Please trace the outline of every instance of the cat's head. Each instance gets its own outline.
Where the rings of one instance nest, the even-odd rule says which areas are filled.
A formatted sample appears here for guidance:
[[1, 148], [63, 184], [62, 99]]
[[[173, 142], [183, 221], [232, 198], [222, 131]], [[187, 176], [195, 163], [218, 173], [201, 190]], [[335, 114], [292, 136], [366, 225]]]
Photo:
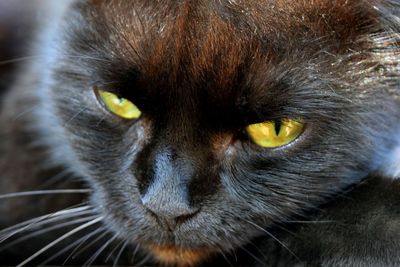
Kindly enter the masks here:
[[166, 262], [194, 263], [216, 251], [233, 249], [248, 242], [266, 227], [316, 205], [322, 200], [361, 179], [384, 163], [387, 152], [396, 147], [399, 116], [398, 90], [393, 90], [399, 82], [399, 55], [395, 53], [398, 36], [390, 34], [390, 25], [389, 2], [358, 1], [105, 1], [80, 1], [71, 7], [55, 35], [52, 52], [40, 94], [47, 108], [43, 111], [57, 134], [48, 137], [61, 148], [62, 160], [73, 167], [93, 188], [92, 202], [105, 217], [105, 223], [123, 238], [148, 248]]

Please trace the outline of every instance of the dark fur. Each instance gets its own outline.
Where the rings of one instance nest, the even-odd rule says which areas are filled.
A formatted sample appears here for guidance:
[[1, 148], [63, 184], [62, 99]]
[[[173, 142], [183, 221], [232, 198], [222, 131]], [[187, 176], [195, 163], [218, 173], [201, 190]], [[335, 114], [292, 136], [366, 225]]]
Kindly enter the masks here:
[[[2, 159], [2, 191], [19, 191], [34, 187], [61, 169], [67, 169], [92, 189], [90, 200], [96, 212], [104, 216], [103, 224], [120, 239], [127, 240], [157, 254], [154, 246], [180, 251], [210, 254], [209, 264], [219, 264], [218, 254], [234, 254], [227, 259], [231, 264], [284, 266], [293, 264], [332, 265], [397, 265], [400, 261], [400, 184], [392, 172], [381, 174], [393, 164], [394, 152], [400, 141], [399, 64], [400, 5], [395, 1], [327, 1], [79, 1], [68, 10], [52, 37], [44, 46], [45, 59], [37, 59], [5, 98], [1, 120], [8, 128], [2, 131]], [[263, 149], [251, 143], [242, 133], [247, 124], [283, 118], [302, 118], [307, 125], [299, 140], [279, 149]], [[133, 101], [144, 113], [139, 121], [126, 121], [107, 112], [98, 104], [93, 92], [96, 87], [105, 88]], [[74, 199], [65, 196], [58, 200], [62, 203], [48, 209], [49, 198], [32, 208], [24, 200], [10, 201], [1, 207], [1, 215], [14, 209], [24, 210], [2, 221], [4, 226], [44, 210], [57, 208]], [[34, 111], [15, 120], [20, 112], [36, 105]], [[197, 257], [189, 257], [176, 263], [197, 263]], [[82, 256], [76, 263], [83, 263], [88, 259]], [[29, 256], [22, 252], [15, 260]]]

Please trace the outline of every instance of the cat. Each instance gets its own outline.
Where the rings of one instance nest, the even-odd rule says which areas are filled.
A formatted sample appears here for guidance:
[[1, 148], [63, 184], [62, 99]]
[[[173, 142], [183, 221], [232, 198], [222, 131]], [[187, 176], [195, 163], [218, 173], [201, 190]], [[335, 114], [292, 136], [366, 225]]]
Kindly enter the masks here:
[[62, 264], [87, 265], [94, 264], [204, 266], [391, 266], [400, 265], [400, 8], [398, 0], [343, 0], [173, 1], [73, 0], [54, 3], [47, 25], [39, 33], [31, 61], [22, 66], [15, 82], [2, 98], [1, 121], [0, 208], [0, 261], [5, 264]]

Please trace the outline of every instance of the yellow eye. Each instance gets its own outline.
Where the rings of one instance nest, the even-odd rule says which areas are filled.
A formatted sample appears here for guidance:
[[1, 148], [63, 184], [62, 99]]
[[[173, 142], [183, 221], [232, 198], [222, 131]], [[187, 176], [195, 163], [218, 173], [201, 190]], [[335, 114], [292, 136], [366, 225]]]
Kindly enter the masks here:
[[141, 112], [136, 105], [135, 105], [130, 101], [124, 98], [121, 98], [114, 94], [106, 91], [100, 90], [98, 90], [98, 95], [101, 100], [106, 108], [110, 111], [116, 115], [126, 119], [137, 119], [141, 116]]
[[279, 147], [285, 145], [289, 143], [295, 139], [301, 134], [304, 127], [303, 123], [289, 119], [284, 119], [279, 122], [281, 123], [271, 122], [267, 122], [252, 124], [246, 127], [246, 130], [249, 136], [254, 143], [262, 147], [270, 148], [274, 148]]

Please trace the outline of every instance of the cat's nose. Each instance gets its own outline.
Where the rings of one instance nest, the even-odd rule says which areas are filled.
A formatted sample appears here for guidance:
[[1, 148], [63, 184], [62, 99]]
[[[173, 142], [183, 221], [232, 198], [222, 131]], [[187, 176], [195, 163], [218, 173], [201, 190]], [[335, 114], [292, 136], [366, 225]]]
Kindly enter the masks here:
[[193, 216], [198, 212], [198, 208], [191, 206], [189, 198], [188, 185], [193, 174], [190, 164], [185, 164], [185, 167], [179, 166], [172, 160], [170, 151], [166, 150], [156, 156], [153, 167], [153, 171], [154, 175], [151, 183], [148, 187], [145, 193], [141, 198], [143, 204], [152, 214], [156, 216], [163, 225], [167, 226], [168, 230], [173, 230], [178, 224], [183, 222]]
[[155, 216], [160, 224], [169, 231], [173, 231], [177, 225], [184, 222], [193, 216], [198, 212], [198, 208], [191, 207], [188, 203], [185, 193], [182, 188], [176, 187], [173, 184], [163, 180], [159, 180], [151, 185], [147, 192], [141, 199], [143, 204], [153, 216]]
[[183, 199], [179, 199], [179, 197], [171, 197], [167, 200], [163, 200], [159, 198], [160, 194], [158, 194], [158, 197], [154, 196], [153, 192], [149, 193], [151, 194], [146, 194], [142, 199], [143, 205], [157, 218], [159, 223], [169, 231], [173, 231], [177, 225], [184, 222], [193, 216], [197, 213], [199, 209], [191, 207], [184, 202]]

